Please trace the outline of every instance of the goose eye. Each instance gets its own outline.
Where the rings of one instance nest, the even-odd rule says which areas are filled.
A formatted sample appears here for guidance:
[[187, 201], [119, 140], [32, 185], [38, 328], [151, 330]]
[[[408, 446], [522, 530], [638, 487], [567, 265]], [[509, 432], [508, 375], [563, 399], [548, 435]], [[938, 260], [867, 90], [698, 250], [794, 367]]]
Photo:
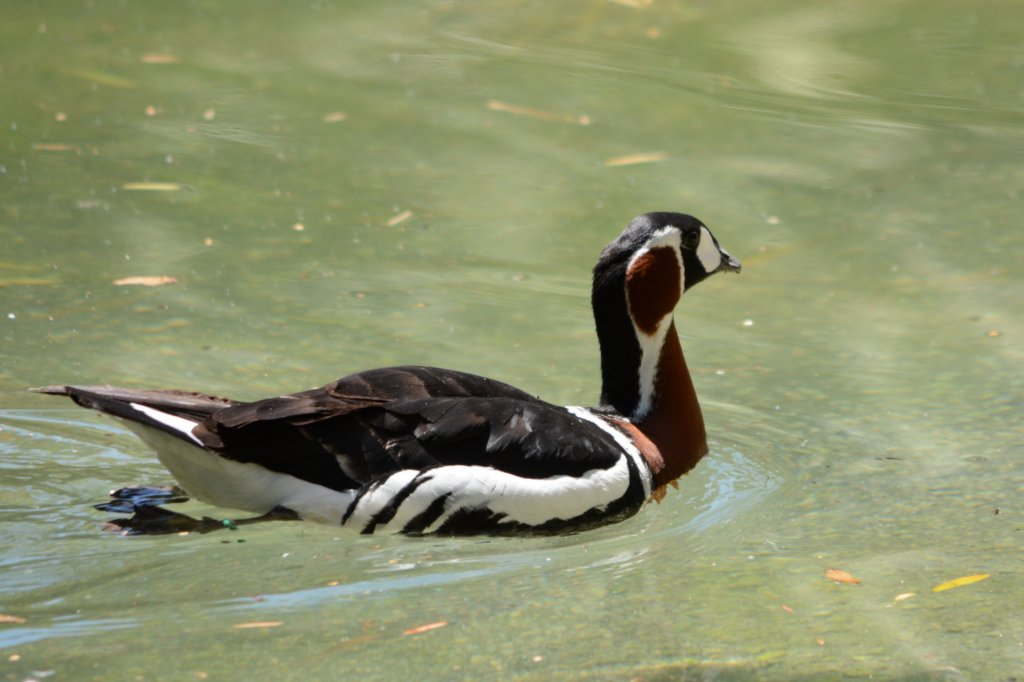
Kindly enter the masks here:
[[695, 249], [698, 245], [700, 241], [700, 232], [697, 230], [685, 230], [682, 235], [682, 242], [684, 246], [691, 249]]

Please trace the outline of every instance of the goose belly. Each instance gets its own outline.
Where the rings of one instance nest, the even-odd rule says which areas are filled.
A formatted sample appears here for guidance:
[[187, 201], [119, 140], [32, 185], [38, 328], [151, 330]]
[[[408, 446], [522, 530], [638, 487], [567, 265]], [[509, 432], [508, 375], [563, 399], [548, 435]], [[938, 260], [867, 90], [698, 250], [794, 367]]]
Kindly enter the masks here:
[[159, 430], [135, 422], [125, 421], [128, 427], [155, 451], [159, 460], [188, 494], [207, 504], [263, 514], [277, 507], [287, 507], [303, 518], [321, 522], [337, 524], [355, 496], [355, 491], [338, 491], [299, 479], [290, 475], [272, 471], [256, 464], [239, 462], [225, 458]]

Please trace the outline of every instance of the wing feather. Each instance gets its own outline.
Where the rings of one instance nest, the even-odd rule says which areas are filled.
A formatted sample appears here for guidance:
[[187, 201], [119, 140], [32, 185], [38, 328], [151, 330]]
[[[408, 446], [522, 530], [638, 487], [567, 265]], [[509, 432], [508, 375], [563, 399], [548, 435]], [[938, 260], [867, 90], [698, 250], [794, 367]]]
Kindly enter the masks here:
[[[465, 373], [426, 367], [392, 367], [354, 374], [318, 389], [246, 403], [195, 393], [97, 387], [45, 387], [39, 391], [70, 396], [79, 404], [158, 428], [235, 461], [256, 463], [268, 469], [339, 490], [357, 488], [373, 480], [402, 469], [424, 469], [453, 464], [488, 466], [522, 477], [541, 478], [558, 475], [580, 475], [590, 470], [613, 466], [619, 455], [612, 438], [596, 425], [507, 384]], [[199, 423], [187, 433], [166, 425], [177, 417]], [[151, 407], [170, 417], [155, 421], [131, 404]]]
[[609, 435], [595, 425], [511, 386], [473, 375], [425, 367], [399, 367], [370, 371], [350, 376], [319, 389], [226, 408], [210, 416], [202, 427], [221, 445], [215, 449], [223, 456], [243, 462], [254, 462], [277, 471], [327, 484], [338, 489], [351, 488], [400, 469], [420, 469], [453, 464], [490, 466], [519, 476], [541, 478], [556, 475], [579, 475], [592, 469], [612, 467], [619, 454]]

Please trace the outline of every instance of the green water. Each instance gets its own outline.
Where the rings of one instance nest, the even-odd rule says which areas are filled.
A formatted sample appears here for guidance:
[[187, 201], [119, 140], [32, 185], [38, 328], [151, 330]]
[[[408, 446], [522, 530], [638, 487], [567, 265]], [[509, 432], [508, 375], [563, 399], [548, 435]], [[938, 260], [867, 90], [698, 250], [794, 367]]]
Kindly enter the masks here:
[[[0, 36], [0, 615], [0, 680], [633, 679], [637, 680], [1024, 679], [1024, 419], [1024, 347], [1021, 198], [1024, 181], [1024, 9], [1009, 2], [718, 3], [512, 2], [119, 3], [7, 3]], [[633, 216], [652, 209], [694, 212], [745, 265], [741, 277], [714, 277], [683, 300], [677, 318], [708, 423], [712, 452], [664, 501], [625, 523], [566, 538], [433, 540], [353, 536], [313, 524], [273, 524], [205, 536], [124, 538], [100, 530], [106, 515], [90, 508], [114, 486], [170, 481], [155, 459], [121, 425], [23, 388], [61, 382], [188, 388], [247, 399], [307, 388], [356, 370], [401, 362], [450, 366], [499, 378], [560, 403], [592, 404], [600, 387], [587, 288], [596, 254]], [[112, 284], [126, 276], [173, 276], [177, 283], [153, 288]], [[824, 577], [828, 568], [846, 569], [862, 584], [835, 584]], [[943, 581], [977, 573], [990, 578], [933, 593]], [[192, 501], [188, 513], [227, 515]], [[648, 162], [615, 164], [640, 153]]]

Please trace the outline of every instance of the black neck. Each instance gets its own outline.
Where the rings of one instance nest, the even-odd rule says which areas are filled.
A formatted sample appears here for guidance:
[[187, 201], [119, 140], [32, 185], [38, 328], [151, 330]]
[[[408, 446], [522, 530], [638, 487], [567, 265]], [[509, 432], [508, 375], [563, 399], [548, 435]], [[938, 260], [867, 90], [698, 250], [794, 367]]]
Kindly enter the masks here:
[[632, 417], [638, 408], [640, 400], [639, 376], [641, 359], [641, 350], [628, 309], [623, 266], [619, 276], [602, 276], [608, 274], [595, 272], [592, 303], [600, 349], [602, 384], [600, 402], [601, 408], [609, 408], [626, 417]]

